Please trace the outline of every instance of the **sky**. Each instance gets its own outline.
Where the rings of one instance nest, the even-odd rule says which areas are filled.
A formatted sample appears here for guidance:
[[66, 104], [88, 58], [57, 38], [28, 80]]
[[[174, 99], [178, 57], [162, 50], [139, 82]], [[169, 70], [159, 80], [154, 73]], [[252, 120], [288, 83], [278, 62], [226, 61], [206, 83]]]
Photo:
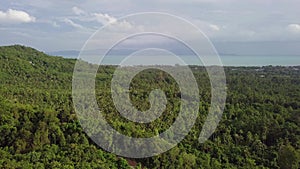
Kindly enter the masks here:
[[[124, 0], [120, 1], [112, 0], [53, 0], [49, 1], [33, 0], [0, 0], [0, 45], [20, 44], [33, 47], [46, 52], [69, 50], [80, 50], [85, 43], [92, 34], [104, 25], [111, 23], [117, 23], [119, 29], [126, 33], [130, 32], [133, 29], [140, 29], [139, 25], [125, 21], [121, 22], [117, 19], [127, 15], [140, 12], [163, 12], [178, 16], [186, 19], [201, 29], [203, 33], [207, 35], [220, 53], [233, 54], [257, 55], [261, 54], [268, 55], [300, 55], [300, 0], [179, 0]], [[166, 29], [174, 29], [167, 26]], [[105, 40], [110, 40], [107, 36]]]

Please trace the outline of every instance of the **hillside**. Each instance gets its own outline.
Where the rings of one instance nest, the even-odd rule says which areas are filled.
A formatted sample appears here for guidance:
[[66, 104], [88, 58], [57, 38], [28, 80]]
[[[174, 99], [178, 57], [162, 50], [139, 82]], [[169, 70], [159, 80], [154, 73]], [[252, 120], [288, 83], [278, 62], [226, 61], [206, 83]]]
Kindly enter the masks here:
[[[198, 143], [199, 130], [204, 122], [210, 102], [210, 88], [208, 78], [204, 68], [191, 66], [198, 83], [201, 99], [198, 119], [192, 130], [181, 143], [169, 151], [154, 157], [142, 159], [126, 159], [105, 151], [92, 142], [83, 131], [76, 117], [73, 107], [71, 94], [73, 68], [76, 60], [59, 57], [49, 56], [32, 48], [16, 45], [0, 47], [0, 168], [129, 168], [133, 166], [137, 168], [247, 168], [281, 168], [285, 169], [299, 168], [300, 152], [300, 67], [275, 67], [271, 66], [259, 67], [226, 67], [228, 94], [226, 105], [222, 120], [218, 126], [217, 130], [209, 140], [203, 144]], [[120, 117], [113, 104], [110, 94], [110, 83], [115, 67], [111, 66], [101, 66], [98, 71], [96, 83], [97, 89], [97, 100], [100, 105], [105, 105], [103, 112], [106, 118], [113, 127], [120, 132], [129, 136], [140, 137], [149, 137], [170, 127], [176, 117], [180, 106], [178, 96], [178, 87], [172, 78], [166, 73], [155, 70], [149, 70], [145, 71], [134, 78], [130, 89], [132, 102], [139, 110], [147, 110], [149, 106], [148, 96], [151, 90], [158, 88], [164, 90], [169, 101], [164, 115], [153, 123], [147, 124], [137, 124]]]
[[0, 131], [1, 135], [0, 142], [0, 168], [72, 168], [76, 166], [76, 168], [118, 168], [126, 166], [127, 162], [118, 158], [114, 155], [103, 151], [92, 144], [90, 144], [88, 139], [82, 131], [76, 119], [71, 102], [71, 92], [72, 74], [75, 61], [70, 59], [64, 59], [60, 57], [51, 57], [34, 49], [22, 46], [16, 45], [14, 46], [0, 47], [0, 83], [1, 87], [0, 92]]

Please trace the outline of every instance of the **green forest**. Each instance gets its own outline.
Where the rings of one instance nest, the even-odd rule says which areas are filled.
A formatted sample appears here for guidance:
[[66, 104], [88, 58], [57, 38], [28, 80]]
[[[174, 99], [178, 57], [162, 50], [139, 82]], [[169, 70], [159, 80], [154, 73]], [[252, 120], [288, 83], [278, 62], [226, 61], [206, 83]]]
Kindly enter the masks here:
[[[210, 106], [210, 82], [205, 68], [200, 66], [190, 66], [198, 83], [200, 100], [198, 117], [194, 126], [187, 136], [176, 146], [167, 152], [153, 157], [136, 159], [122, 157], [106, 151], [92, 141], [82, 129], [75, 112], [72, 100], [72, 81], [73, 71], [76, 60], [48, 55], [29, 47], [16, 45], [0, 47], [0, 168], [7, 169], [26, 169], [61, 168], [65, 169], [80, 168], [84, 169], [95, 168], [165, 168], [236, 169], [240, 168], [253, 169], [257, 168], [284, 169], [300, 169], [300, 66], [225, 67], [227, 90], [226, 104], [222, 119], [213, 135], [204, 143], [198, 143], [198, 137]], [[106, 119], [113, 128], [125, 135], [136, 137], [150, 137], [169, 128], [178, 114], [180, 103], [180, 94], [178, 85], [170, 75], [160, 70], [148, 69], [139, 73], [132, 81], [130, 87], [130, 96], [133, 106], [142, 111], [149, 109], [150, 103], [148, 98], [151, 91], [158, 88], [164, 91], [168, 101], [165, 112], [152, 123], [137, 123], [127, 120], [118, 113], [112, 101], [110, 85], [116, 66], [99, 66], [96, 78], [96, 98]], [[89, 66], [97, 66], [91, 64], [85, 63]]]

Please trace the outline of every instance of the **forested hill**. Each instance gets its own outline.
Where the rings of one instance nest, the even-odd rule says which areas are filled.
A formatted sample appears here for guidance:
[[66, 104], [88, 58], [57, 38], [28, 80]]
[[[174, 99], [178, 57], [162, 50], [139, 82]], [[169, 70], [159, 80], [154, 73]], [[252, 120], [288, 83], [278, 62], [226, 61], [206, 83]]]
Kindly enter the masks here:
[[126, 168], [128, 165], [125, 159], [119, 158], [112, 154], [103, 151], [91, 143], [82, 131], [73, 111], [71, 100], [71, 92], [72, 74], [75, 60], [58, 57], [51, 57], [43, 53], [31, 48], [17, 45], [12, 46], [0, 47], [0, 136], [0, 168], [75, 168]]
[[[201, 100], [197, 122], [191, 131], [182, 142], [169, 151], [154, 157], [142, 159], [126, 159], [105, 151], [93, 143], [82, 130], [73, 108], [71, 93], [73, 67], [76, 60], [50, 56], [29, 47], [15, 45], [0, 48], [0, 168], [125, 168], [211, 168], [215, 169], [232, 168], [269, 168], [298, 169], [300, 160], [300, 66], [292, 67], [269, 66], [261, 67], [225, 67], [227, 81], [228, 93], [225, 111], [216, 131], [210, 139], [203, 144], [198, 143], [198, 137], [210, 104], [210, 92], [209, 80], [204, 68], [191, 66], [193, 72], [198, 83]], [[147, 110], [149, 106], [148, 96], [151, 90], [159, 88], [165, 91], [168, 101], [164, 115], [150, 124], [137, 124], [120, 117], [115, 108], [110, 95], [110, 83], [115, 67], [111, 66], [103, 66], [99, 68], [96, 80], [97, 100], [101, 105], [105, 105], [102, 110], [106, 118], [115, 129], [124, 134], [135, 137], [149, 137], [168, 129], [175, 119], [179, 109], [180, 103], [178, 87], [171, 76], [158, 70], [150, 70], [144, 71], [135, 77], [131, 83], [130, 94], [133, 103], [139, 110]]]
[[[37, 86], [41, 87], [40, 85], [44, 86], [50, 83], [55, 84], [60, 81], [61, 82], [67, 78], [70, 78], [72, 74], [70, 74], [73, 70], [75, 60], [67, 59], [60, 57], [50, 57], [47, 55], [32, 48], [16, 45], [12, 46], [0, 47], [0, 60], [1, 76], [2, 82], [15, 84], [21, 81], [26, 83], [28, 87], [31, 85], [27, 83], [38, 83]], [[71, 85], [68, 83], [66, 84], [60, 84], [61, 87], [68, 87]]]

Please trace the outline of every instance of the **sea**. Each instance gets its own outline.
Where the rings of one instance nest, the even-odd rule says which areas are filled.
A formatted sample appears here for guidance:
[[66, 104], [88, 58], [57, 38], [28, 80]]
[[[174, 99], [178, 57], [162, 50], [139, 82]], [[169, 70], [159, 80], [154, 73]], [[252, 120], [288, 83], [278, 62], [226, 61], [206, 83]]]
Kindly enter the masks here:
[[[295, 55], [291, 56], [278, 55], [274, 56], [268, 55], [254, 55], [256, 56], [246, 55], [241, 56], [239, 55], [221, 55], [220, 57], [219, 55], [220, 61], [220, 63], [224, 66], [270, 66], [268, 65], [277, 66], [300, 66], [300, 55], [298, 56]], [[126, 56], [105, 56], [101, 62], [101, 64], [108, 65], [119, 65]], [[203, 65], [203, 63], [198, 57], [190, 55], [187, 55], [179, 57], [188, 65]], [[95, 56], [93, 58], [97, 60], [97, 63], [99, 63], [97, 58], [100, 58]], [[164, 57], [162, 56], [154, 56], [157, 57]], [[152, 58], [153, 61], [156, 58]], [[145, 62], [149, 62], [147, 61], [145, 60]]]

